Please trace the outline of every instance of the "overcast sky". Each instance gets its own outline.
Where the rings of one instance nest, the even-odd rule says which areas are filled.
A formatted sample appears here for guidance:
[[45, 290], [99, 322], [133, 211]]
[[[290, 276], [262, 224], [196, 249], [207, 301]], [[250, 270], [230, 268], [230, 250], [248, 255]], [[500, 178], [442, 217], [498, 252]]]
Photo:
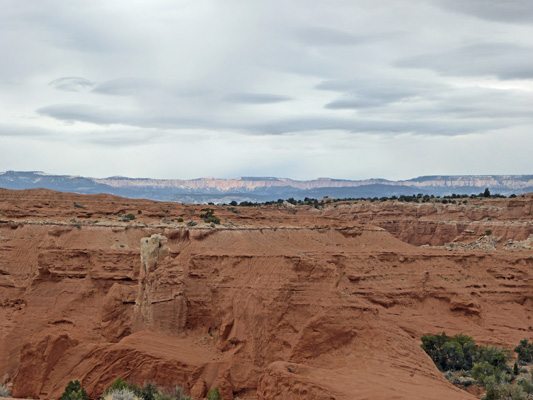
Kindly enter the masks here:
[[377, 178], [400, 179], [436, 174], [533, 174], [533, 0], [205, 0], [90, 0], [0, 0], [0, 170], [39, 170], [51, 173], [104, 177], [118, 175], [134, 177], [173, 178], [271, 176], [305, 179], [324, 177], [351, 179]]

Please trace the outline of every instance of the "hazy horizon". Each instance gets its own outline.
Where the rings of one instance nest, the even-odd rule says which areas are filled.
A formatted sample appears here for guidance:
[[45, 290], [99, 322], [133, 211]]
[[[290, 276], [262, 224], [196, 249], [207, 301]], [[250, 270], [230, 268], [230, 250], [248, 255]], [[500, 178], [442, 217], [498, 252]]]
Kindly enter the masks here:
[[122, 175], [100, 176], [95, 176], [72, 174], [56, 174], [45, 171], [37, 170], [27, 170], [25, 171], [11, 170], [0, 171], [1, 175], [9, 172], [20, 173], [37, 173], [46, 176], [57, 176], [76, 177], [94, 179], [98, 180], [102, 179], [121, 178], [141, 180], [184, 180], [188, 181], [206, 179], [226, 180], [249, 179], [261, 180], [262, 179], [282, 179], [297, 181], [312, 181], [324, 179], [346, 181], [364, 181], [381, 180], [394, 182], [407, 181], [421, 178], [454, 177], [494, 177], [517, 176], [533, 176], [533, 173], [529, 174], [446, 174], [424, 175], [420, 175], [397, 179], [390, 179], [379, 177], [370, 177], [357, 179], [341, 178], [330, 176], [313, 177], [308, 179], [298, 179], [286, 176], [235, 176], [231, 177], [211, 176], [200, 176], [186, 179], [179, 177], [156, 178], [145, 176], [128, 176]]

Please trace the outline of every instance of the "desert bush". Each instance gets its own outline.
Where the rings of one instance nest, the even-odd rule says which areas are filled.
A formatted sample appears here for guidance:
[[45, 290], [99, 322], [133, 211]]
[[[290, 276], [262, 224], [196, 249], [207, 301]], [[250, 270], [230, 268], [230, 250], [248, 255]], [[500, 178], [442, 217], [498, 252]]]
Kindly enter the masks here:
[[527, 338], [520, 341], [519, 345], [515, 347], [514, 352], [518, 353], [518, 360], [524, 362], [528, 363], [532, 361], [533, 359], [533, 343], [528, 343], [528, 339]]
[[200, 215], [200, 218], [203, 218], [204, 222], [208, 223], [219, 224], [220, 224], [220, 219], [214, 215], [214, 209], [210, 208], [203, 209], [204, 213]]
[[524, 400], [529, 399], [521, 386], [517, 385], [512, 385], [508, 383], [506, 384], [497, 384], [488, 386], [484, 399], [488, 400]]
[[459, 384], [459, 379], [452, 371], [448, 371], [444, 376], [449, 382], [456, 385]]
[[87, 393], [78, 380], [74, 381], [70, 381], [65, 388], [65, 390], [60, 399], [61, 400], [87, 400]]
[[[519, 384], [514, 385], [510, 383], [518, 368], [516, 364], [514, 369], [508, 365], [511, 358], [511, 351], [505, 347], [485, 346], [477, 345], [471, 337], [463, 334], [458, 334], [453, 337], [448, 337], [444, 332], [439, 335], [423, 335], [421, 346], [432, 359], [437, 367], [442, 371], [446, 371], [445, 378], [455, 385], [465, 387], [477, 383], [486, 389], [484, 400], [518, 400], [533, 399], [533, 379], [533, 374], [531, 380], [520, 379]], [[521, 349], [526, 348], [527, 341], [523, 340]], [[460, 371], [455, 373], [451, 371]]]
[[497, 369], [503, 371], [507, 372], [511, 372], [511, 370], [507, 364], [511, 357], [511, 351], [504, 347], [501, 348], [493, 346], [485, 347], [487, 346], [479, 346], [477, 350], [478, 354], [478, 361], [486, 361]]
[[135, 215], [133, 213], [129, 213], [124, 216], [123, 221], [124, 221], [126, 222], [131, 221], [135, 219]]
[[[126, 391], [130, 391], [139, 398], [143, 397], [142, 389], [141, 388], [126, 381], [119, 377], [111, 385], [111, 386], [104, 391], [104, 396], [112, 392], [119, 392], [124, 390]], [[114, 399], [112, 398], [108, 400], [121, 400], [119, 399]]]
[[145, 400], [157, 400], [158, 390], [157, 386], [155, 382], [144, 382], [144, 387], [140, 390], [142, 398]]
[[208, 392], [206, 396], [207, 400], [223, 400], [221, 395], [217, 387], [215, 387]]
[[440, 335], [424, 335], [422, 338], [422, 344], [421, 346], [432, 359], [438, 368], [443, 371], [454, 370], [470, 370], [476, 360], [477, 348], [473, 338], [463, 334], [458, 334], [453, 337], [448, 337], [444, 332]]
[[143, 400], [142, 397], [138, 396], [132, 389], [122, 388], [124, 389], [114, 389], [109, 391], [104, 395], [103, 400]]
[[141, 390], [141, 397], [145, 400], [193, 400], [190, 396], [186, 395], [184, 389], [177, 385], [172, 388], [162, 388], [157, 386], [155, 382], [145, 382], [144, 386]]
[[530, 371], [530, 375], [529, 379], [521, 378], [519, 379], [517, 383], [527, 395], [533, 398], [533, 371]]
[[145, 382], [143, 387], [132, 384], [120, 378], [117, 378], [108, 389], [105, 390], [103, 400], [193, 400], [190, 396], [186, 395], [183, 389], [177, 385], [171, 389], [158, 387], [155, 382]]
[[11, 397], [11, 393], [10, 388], [8, 388], [5, 384], [1, 383], [0, 384], [0, 397]]
[[160, 392], [158, 392], [155, 396], [155, 400], [193, 400], [190, 396], [185, 394], [181, 388], [179, 391], [174, 391], [170, 393]]
[[463, 334], [458, 334], [452, 337], [448, 337], [444, 332], [439, 335], [425, 335], [421, 338], [422, 342], [421, 346], [432, 359], [438, 368], [442, 371], [448, 371], [471, 370], [475, 363], [479, 363], [485, 361], [490, 365], [503, 372], [512, 372], [507, 364], [511, 357], [511, 351], [505, 347], [500, 348], [492, 346], [478, 346], [472, 338]]
[[[486, 361], [481, 361], [483, 362], [476, 363], [473, 367], [471, 372], [472, 376], [477, 382], [483, 386], [485, 386], [488, 381], [487, 379], [496, 376], [497, 369]], [[497, 383], [501, 383], [501, 374], [496, 377]]]
[[172, 397], [173, 399], [178, 400], [193, 400], [192, 397], [186, 394], [185, 393], [184, 389], [178, 385], [177, 385], [173, 388]]
[[444, 376], [449, 382], [457, 386], [467, 387], [476, 383], [475, 379], [469, 376], [464, 375], [468, 372], [466, 371], [462, 371], [463, 376], [459, 376], [455, 373], [451, 371], [448, 371]]

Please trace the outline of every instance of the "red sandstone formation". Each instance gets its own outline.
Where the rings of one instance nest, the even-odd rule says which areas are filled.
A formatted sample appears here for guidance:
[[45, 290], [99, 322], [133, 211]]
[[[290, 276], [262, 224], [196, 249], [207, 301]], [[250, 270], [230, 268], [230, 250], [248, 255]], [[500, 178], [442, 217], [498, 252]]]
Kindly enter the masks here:
[[[533, 196], [499, 200], [470, 201], [465, 205], [380, 203], [330, 204], [324, 211], [305, 207], [213, 207], [223, 223], [213, 228], [198, 217], [205, 207], [120, 198], [106, 195], [78, 195], [39, 190], [16, 191], [0, 190], [0, 326], [0, 376], [11, 383], [14, 397], [58, 398], [69, 380], [79, 379], [92, 397], [96, 397], [118, 376], [140, 384], [153, 379], [163, 386], [182, 385], [198, 398], [217, 385], [225, 399], [476, 399], [448, 383], [419, 345], [423, 333], [465, 333], [482, 343], [513, 346], [533, 332], [532, 250], [527, 246], [504, 247], [507, 240], [524, 241], [533, 231]], [[420, 245], [441, 245], [448, 242], [474, 242], [489, 229], [502, 239], [493, 251], [479, 249], [456, 251]], [[122, 221], [127, 213], [135, 214], [133, 222]], [[199, 223], [193, 227], [185, 225], [190, 219]]]

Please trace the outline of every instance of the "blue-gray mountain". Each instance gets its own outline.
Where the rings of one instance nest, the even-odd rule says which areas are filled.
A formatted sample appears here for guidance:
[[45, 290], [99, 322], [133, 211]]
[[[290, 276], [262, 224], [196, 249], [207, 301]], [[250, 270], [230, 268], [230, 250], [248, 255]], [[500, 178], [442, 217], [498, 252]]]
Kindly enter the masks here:
[[381, 179], [355, 180], [344, 180], [325, 178], [307, 181], [300, 181], [283, 178], [265, 177], [245, 177], [233, 179], [202, 178], [192, 180], [136, 179], [124, 177], [95, 178], [63, 175], [53, 175], [41, 172], [6, 171], [0, 173], [0, 187], [14, 189], [44, 188], [59, 191], [89, 194], [105, 193], [132, 198], [144, 198], [156, 200], [196, 203], [223, 203], [247, 201], [259, 202], [291, 198], [302, 199], [306, 197], [319, 199], [327, 196], [331, 198], [348, 198], [394, 196], [418, 194], [449, 195], [454, 194], [478, 194], [488, 187], [491, 192], [506, 195], [533, 192], [533, 175], [468, 175], [446, 176], [424, 176], [408, 180], [392, 181]]

